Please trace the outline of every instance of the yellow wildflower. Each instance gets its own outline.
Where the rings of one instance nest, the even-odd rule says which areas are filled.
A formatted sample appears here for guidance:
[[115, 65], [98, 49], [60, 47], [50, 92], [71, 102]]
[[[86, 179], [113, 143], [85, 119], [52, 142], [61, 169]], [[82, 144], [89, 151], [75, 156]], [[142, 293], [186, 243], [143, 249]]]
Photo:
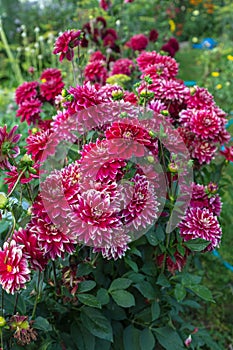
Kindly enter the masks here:
[[175, 22], [171, 19], [169, 20], [170, 30], [173, 34], [174, 30], [175, 32], [176, 26]]
[[218, 89], [216, 90], [222, 89], [222, 84], [217, 84], [215, 88]]
[[227, 58], [229, 61], [233, 61], [233, 55], [228, 55]]
[[219, 77], [220, 73], [216, 71], [215, 71], [210, 74], [214, 77]]

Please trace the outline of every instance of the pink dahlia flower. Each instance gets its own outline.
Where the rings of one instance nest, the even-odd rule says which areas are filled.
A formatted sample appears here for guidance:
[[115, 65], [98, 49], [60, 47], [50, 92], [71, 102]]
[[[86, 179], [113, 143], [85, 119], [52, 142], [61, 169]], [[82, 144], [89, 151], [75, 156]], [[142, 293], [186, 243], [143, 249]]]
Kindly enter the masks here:
[[218, 247], [221, 239], [222, 231], [216, 216], [208, 209], [204, 208], [203, 209], [197, 208], [190, 208], [186, 213], [185, 217], [179, 225], [181, 237], [186, 241], [192, 240], [197, 238], [201, 238], [205, 240], [210, 242], [210, 243], [205, 250], [211, 251]]
[[159, 75], [165, 76], [165, 77], [169, 78], [173, 78], [178, 74], [178, 70], [179, 66], [175, 59], [167, 56], [164, 56], [154, 51], [151, 52], [144, 52], [139, 55], [137, 59], [137, 61], [139, 68], [142, 72], [144, 72], [151, 67], [151, 71], [153, 68], [155, 72]]
[[180, 122], [186, 127], [190, 128], [190, 130], [202, 140], [214, 140], [216, 141], [221, 130], [222, 126], [222, 121], [215, 113], [212, 109], [204, 109], [200, 110], [193, 109], [195, 110], [187, 110], [181, 111], [180, 116]]
[[57, 145], [55, 142], [51, 142], [52, 140], [51, 134], [50, 130], [41, 130], [43, 131], [38, 131], [37, 133], [29, 135], [27, 139], [26, 140], [27, 144], [26, 149], [27, 147], [27, 153], [31, 155], [32, 159], [36, 162], [40, 161], [42, 162], [46, 159], [48, 155], [51, 155], [55, 153], [55, 150]]
[[38, 95], [38, 86], [39, 86], [38, 82], [34, 81], [30, 82], [25, 82], [16, 89], [15, 94], [15, 100], [18, 105], [19, 105], [28, 100], [30, 100], [35, 99]]
[[106, 247], [102, 248], [97, 248], [92, 251], [95, 252], [101, 252], [103, 257], [107, 259], [108, 260], [113, 259], [115, 260], [120, 259], [124, 256], [126, 252], [129, 248], [127, 244], [127, 243], [129, 240], [129, 236], [128, 236], [121, 234], [122, 241], [120, 246], [107, 245]]
[[79, 111], [85, 109], [89, 108], [89, 107], [101, 104], [105, 102], [109, 102], [109, 100], [103, 97], [97, 90], [97, 89], [88, 82], [82, 86], [77, 85], [76, 87], [71, 87], [68, 91], [68, 92], [71, 96], [71, 101], [68, 101], [64, 103], [64, 107], [67, 109], [70, 114], [74, 114]]
[[120, 215], [121, 219], [126, 226], [125, 229], [130, 231], [137, 236], [141, 232], [139, 231], [147, 228], [156, 221], [158, 209], [159, 205], [156, 199], [155, 189], [153, 183], [148, 180], [146, 176], [142, 175], [136, 174], [134, 178], [131, 180], [134, 184], [131, 190], [132, 194], [127, 199], [127, 203], [126, 207], [122, 210]]
[[211, 183], [207, 186], [202, 185], [193, 183], [192, 188], [192, 197], [189, 205], [193, 208], [199, 208], [201, 209], [206, 208], [215, 215], [219, 216], [221, 211], [222, 205], [222, 203], [219, 195], [217, 194], [211, 194], [211, 192], [209, 192], [209, 187], [211, 187]]
[[87, 82], [89, 81], [93, 83], [97, 83], [104, 84], [106, 81], [107, 75], [108, 73], [106, 68], [106, 64], [104, 61], [96, 60], [97, 61], [93, 61], [87, 64], [84, 71], [84, 75]]
[[130, 38], [130, 39], [126, 44], [126, 46], [130, 47], [133, 51], [140, 51], [145, 50], [148, 45], [149, 41], [147, 37], [143, 34], [137, 34]]
[[41, 95], [45, 100], [53, 102], [55, 98], [55, 97], [61, 93], [64, 86], [62, 79], [61, 71], [59, 69], [53, 68], [48, 68], [43, 71], [40, 77], [41, 82], [40, 89]]
[[120, 74], [122, 74], [130, 76], [135, 69], [135, 65], [133, 61], [129, 59], [125, 58], [123, 58], [115, 61], [112, 68], [111, 75]]
[[117, 215], [119, 211], [119, 203], [118, 198], [111, 199], [110, 194], [92, 189], [81, 193], [78, 204], [73, 206], [73, 211], [74, 211], [70, 217], [71, 221], [70, 228], [73, 236], [76, 235], [78, 242], [97, 248], [103, 248], [110, 245], [116, 246], [120, 236], [123, 232], [121, 223]]
[[28, 260], [32, 269], [37, 270], [37, 269], [41, 271], [44, 269], [48, 261], [45, 257], [38, 244], [38, 239], [36, 234], [30, 232], [30, 224], [27, 229], [23, 229], [21, 228], [17, 231], [14, 232], [13, 238], [17, 244], [22, 246], [22, 249], [23, 253]]
[[81, 30], [76, 30], [78, 31], [72, 30], [68, 30], [63, 33], [57, 38], [55, 43], [54, 46], [53, 54], [57, 54], [60, 53], [60, 57], [59, 60], [61, 61], [65, 58], [70, 61], [73, 59], [74, 55], [74, 51], [73, 49], [81, 44]]
[[200, 164], [205, 164], [203, 163], [209, 164], [210, 162], [214, 157], [217, 150], [217, 149], [216, 145], [212, 142], [206, 141], [198, 141], [198, 140], [193, 142], [191, 154], [192, 158], [196, 158], [197, 160]]
[[189, 109], [195, 108], [198, 109], [209, 108], [213, 106], [214, 104], [214, 100], [213, 96], [209, 93], [207, 89], [196, 86], [192, 88], [191, 87], [189, 95], [187, 95], [186, 102]]
[[9, 170], [12, 167], [8, 159], [15, 158], [20, 154], [20, 150], [18, 145], [17, 147], [17, 144], [21, 136], [21, 134], [16, 134], [16, 129], [17, 131], [18, 126], [14, 126], [8, 133], [6, 124], [4, 127], [0, 127], [0, 169], [8, 168]]
[[64, 258], [65, 253], [72, 254], [75, 248], [74, 244], [76, 243], [74, 239], [69, 235], [63, 231], [60, 231], [57, 226], [53, 223], [47, 215], [40, 217], [33, 217], [29, 225], [30, 233], [36, 235], [38, 241], [38, 245], [43, 253], [45, 258], [54, 260], [58, 257]]
[[26, 121], [29, 126], [31, 123], [36, 124], [34, 123], [40, 119], [41, 108], [42, 104], [40, 100], [38, 99], [34, 99], [32, 100], [26, 100], [20, 104], [16, 115], [17, 117], [21, 117], [21, 122]]
[[25, 288], [25, 284], [30, 280], [30, 271], [28, 267], [28, 262], [23, 253], [22, 249], [23, 247], [16, 244], [16, 242], [12, 239], [10, 243], [6, 242], [4, 243], [3, 250], [0, 250], [0, 283], [5, 291], [12, 294], [17, 291], [21, 289]]

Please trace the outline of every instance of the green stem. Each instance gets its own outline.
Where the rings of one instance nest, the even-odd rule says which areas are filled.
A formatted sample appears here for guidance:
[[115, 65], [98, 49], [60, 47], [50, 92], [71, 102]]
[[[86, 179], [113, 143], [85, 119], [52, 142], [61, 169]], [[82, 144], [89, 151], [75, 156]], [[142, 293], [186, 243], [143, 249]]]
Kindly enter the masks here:
[[56, 267], [54, 260], [53, 262], [52, 260], [52, 266], [54, 279], [54, 283], [56, 292], [57, 292], [58, 283], [57, 282]]
[[37, 292], [35, 301], [32, 313], [31, 319], [34, 319], [35, 317], [37, 305], [41, 294], [40, 287], [41, 272], [40, 270], [38, 274], [37, 287]]
[[18, 184], [22, 176], [26, 170], [26, 168], [24, 168], [19, 175], [13, 187], [9, 193], [8, 193], [7, 197], [10, 197], [13, 192]]
[[71, 64], [72, 62], [72, 68], [74, 81], [75, 87], [77, 85], [77, 81], [75, 67], [74, 61], [72, 58]]
[[0, 329], [0, 333], [1, 345], [1, 350], [4, 350], [3, 345], [3, 334], [2, 329]]
[[15, 316], [16, 313], [18, 301], [19, 295], [19, 293], [16, 293], [15, 301], [13, 313]]
[[17, 80], [18, 84], [22, 84], [23, 83], [23, 79], [20, 68], [13, 55], [7, 40], [2, 24], [2, 21], [0, 17], [0, 37], [4, 46], [6, 52], [8, 57], [11, 64], [11, 66]]
[[1, 290], [1, 314], [3, 318], [4, 312], [4, 291], [2, 287]]

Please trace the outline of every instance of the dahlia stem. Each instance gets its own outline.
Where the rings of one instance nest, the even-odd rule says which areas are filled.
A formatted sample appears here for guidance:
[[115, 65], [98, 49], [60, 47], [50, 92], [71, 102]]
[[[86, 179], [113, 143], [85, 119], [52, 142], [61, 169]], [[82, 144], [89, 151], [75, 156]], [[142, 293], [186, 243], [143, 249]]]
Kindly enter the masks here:
[[75, 69], [74, 61], [72, 58], [71, 62], [72, 64], [72, 68], [74, 81], [75, 87], [77, 84], [76, 72]]
[[1, 350], [4, 350], [3, 345], [3, 333], [1, 328], [0, 330], [1, 344]]
[[14, 306], [13, 314], [15, 315], [16, 313], [18, 301], [19, 295], [19, 293], [16, 293], [15, 301]]
[[[12, 227], [9, 231], [5, 239], [5, 242], [6, 240], [7, 242], [10, 237], [9, 244], [10, 244], [12, 236], [12, 235], [14, 232], [16, 226], [16, 222], [15, 217], [13, 212], [11, 210], [12, 219], [12, 223], [13, 221]], [[4, 260], [7, 260], [7, 256], [6, 259]]]
[[82, 70], [80, 66], [80, 62], [81, 64], [80, 59], [80, 48], [79, 44], [77, 48], [78, 52], [78, 67], [80, 78], [80, 84], [82, 84], [83, 83]]
[[57, 291], [58, 284], [57, 281], [56, 266], [54, 261], [52, 259], [52, 265], [54, 280], [55, 290]]
[[38, 274], [37, 287], [37, 291], [36, 298], [35, 300], [33, 309], [31, 319], [34, 319], [35, 317], [37, 306], [41, 293], [40, 288], [41, 270], [40, 272], [39, 270]]
[[4, 308], [4, 291], [2, 287], [1, 288], [1, 314], [3, 317], [4, 314], [4, 310], [3, 312]]
[[19, 175], [13, 187], [9, 193], [8, 193], [7, 197], [10, 197], [11, 195], [14, 191], [20, 180], [22, 176], [26, 170], [26, 168], [24, 168]]

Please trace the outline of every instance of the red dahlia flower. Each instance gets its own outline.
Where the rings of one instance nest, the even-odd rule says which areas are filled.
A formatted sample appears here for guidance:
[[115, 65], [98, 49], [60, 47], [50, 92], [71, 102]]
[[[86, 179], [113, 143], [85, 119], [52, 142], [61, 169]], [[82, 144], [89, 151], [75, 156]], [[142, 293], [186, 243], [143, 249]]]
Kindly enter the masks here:
[[40, 89], [41, 95], [45, 100], [53, 102], [53, 101], [57, 95], [61, 93], [64, 86], [62, 79], [61, 71], [58, 69], [52, 68], [48, 68], [43, 71], [40, 77], [41, 82]]
[[134, 70], [135, 69], [135, 65], [133, 61], [129, 59], [125, 58], [123, 58], [115, 61], [112, 68], [111, 75], [120, 74], [122, 74], [130, 76]]
[[40, 100], [37, 98], [33, 100], [26, 100], [19, 105], [16, 116], [21, 118], [20, 120], [21, 122], [26, 121], [28, 125], [33, 124], [40, 119], [41, 108], [42, 104]]
[[61, 34], [56, 40], [54, 47], [53, 53], [56, 54], [60, 53], [60, 57], [59, 60], [61, 61], [65, 58], [70, 61], [73, 59], [74, 55], [74, 51], [73, 49], [81, 44], [81, 30], [76, 30], [78, 31], [72, 30], [68, 30]]
[[140, 51], [145, 50], [149, 42], [148, 38], [143, 34], [137, 34], [130, 38], [130, 39], [126, 44], [126, 46], [130, 47], [133, 51]]
[[15, 100], [18, 105], [19, 105], [27, 100], [35, 99], [37, 97], [38, 93], [38, 86], [39, 86], [38, 82], [34, 81], [30, 82], [25, 82], [16, 89], [15, 96]]

